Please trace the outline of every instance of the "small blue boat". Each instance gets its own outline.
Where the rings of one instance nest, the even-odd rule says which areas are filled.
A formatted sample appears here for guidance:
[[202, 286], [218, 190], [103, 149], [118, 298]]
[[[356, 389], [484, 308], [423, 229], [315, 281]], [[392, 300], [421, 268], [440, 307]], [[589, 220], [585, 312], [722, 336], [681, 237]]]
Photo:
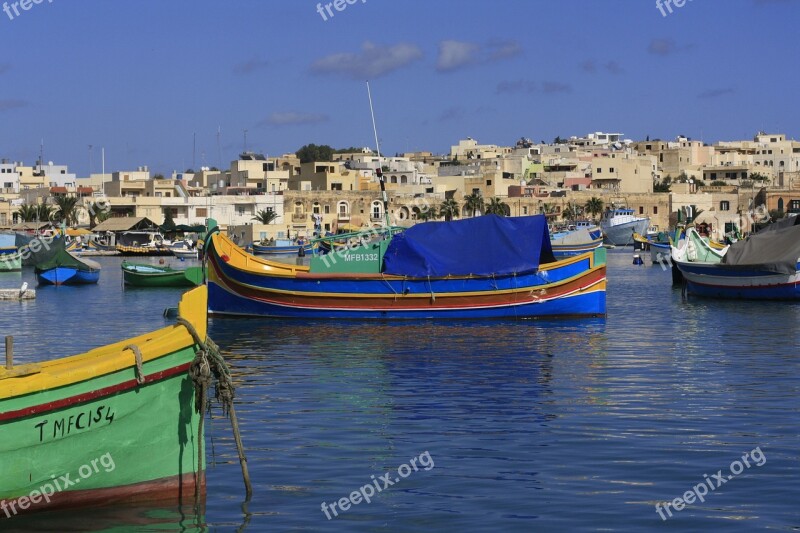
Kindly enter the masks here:
[[577, 229], [555, 233], [551, 237], [551, 246], [555, 257], [568, 257], [582, 254], [593, 250], [601, 246], [603, 241], [603, 235], [601, 230], [595, 226], [579, 227]]
[[51, 241], [43, 242], [42, 248], [32, 254], [34, 263], [34, 268], [39, 284], [46, 285], [74, 285], [95, 284], [99, 281], [101, 265], [94, 261], [83, 258], [79, 258], [66, 251], [63, 237]]

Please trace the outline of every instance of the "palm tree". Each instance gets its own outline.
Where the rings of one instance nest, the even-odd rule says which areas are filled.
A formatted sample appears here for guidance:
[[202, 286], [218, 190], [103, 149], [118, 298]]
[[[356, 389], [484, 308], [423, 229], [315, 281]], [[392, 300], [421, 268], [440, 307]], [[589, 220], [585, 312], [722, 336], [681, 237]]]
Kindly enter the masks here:
[[566, 221], [571, 221], [575, 219], [577, 215], [576, 209], [573, 209], [572, 205], [568, 204], [562, 212], [562, 218]]
[[450, 198], [443, 201], [439, 208], [439, 215], [444, 217], [446, 221], [451, 221], [454, 217], [458, 217], [460, 213], [459, 205], [454, 199]]
[[433, 206], [427, 206], [421, 209], [419, 215], [418, 213], [417, 219], [424, 222], [438, 218], [438, 214], [436, 208]]
[[37, 212], [35, 220], [43, 222], [50, 222], [54, 215], [53, 207], [47, 204], [40, 204], [36, 206]]
[[92, 229], [98, 224], [106, 220], [110, 217], [110, 210], [108, 204], [104, 202], [93, 202], [86, 207], [90, 220], [90, 229]]
[[77, 223], [77, 208], [78, 198], [69, 196], [57, 196], [53, 198], [57, 207], [53, 215], [53, 220], [61, 222], [69, 226]]
[[277, 214], [274, 210], [270, 209], [265, 209], [257, 211], [256, 215], [252, 217], [252, 220], [257, 221], [262, 224], [270, 224], [278, 218]]
[[501, 216], [508, 216], [509, 212], [509, 208], [507, 204], [497, 197], [492, 197], [487, 205], [485, 210], [487, 214], [493, 214]]
[[470, 213], [472, 217], [476, 216], [476, 212], [481, 212], [484, 208], [484, 201], [482, 195], [478, 192], [468, 195], [464, 197], [464, 211]]
[[32, 222], [38, 220], [38, 206], [34, 205], [22, 204], [18, 209], [16, 213], [22, 222]]
[[585, 207], [586, 212], [593, 216], [600, 214], [603, 210], [604, 206], [602, 199], [596, 197], [592, 197], [591, 199], [586, 202]]

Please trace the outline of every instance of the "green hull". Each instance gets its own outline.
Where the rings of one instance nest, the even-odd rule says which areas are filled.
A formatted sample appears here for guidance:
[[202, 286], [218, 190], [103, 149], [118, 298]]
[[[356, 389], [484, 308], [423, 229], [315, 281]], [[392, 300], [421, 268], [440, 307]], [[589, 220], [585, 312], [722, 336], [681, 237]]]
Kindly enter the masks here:
[[141, 287], [194, 287], [202, 284], [204, 280], [202, 268], [198, 267], [190, 267], [185, 270], [174, 270], [168, 267], [161, 267], [153, 265], [143, 265], [123, 262], [122, 266], [124, 282], [132, 286]]
[[6, 254], [0, 255], [0, 272], [4, 272], [17, 271], [21, 270], [22, 265], [22, 261], [21, 256], [18, 252], [13, 254]]
[[[146, 381], [138, 385], [134, 369], [129, 368], [58, 388], [0, 400], [0, 520], [24, 511], [18, 498], [38, 494], [39, 502], [28, 501], [29, 510], [41, 510], [76, 504], [129, 500], [140, 494], [159, 497], [174, 496], [193, 497], [198, 466], [199, 418], [194, 405], [194, 387], [188, 375], [188, 367], [195, 355], [194, 348], [186, 348], [144, 363], [143, 371]], [[15, 500], [15, 513], [2, 505]], [[50, 492], [47, 501], [40, 495]]]

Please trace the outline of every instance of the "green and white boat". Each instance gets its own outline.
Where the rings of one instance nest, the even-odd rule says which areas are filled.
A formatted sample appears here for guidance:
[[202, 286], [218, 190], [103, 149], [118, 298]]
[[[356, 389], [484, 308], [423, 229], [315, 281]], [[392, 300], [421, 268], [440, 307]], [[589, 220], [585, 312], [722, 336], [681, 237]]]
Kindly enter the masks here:
[[168, 266], [153, 265], [133, 263], [123, 261], [121, 265], [124, 282], [132, 286], [143, 287], [194, 287], [203, 284], [204, 280], [203, 271], [201, 267], [190, 267], [184, 270], [174, 269]]

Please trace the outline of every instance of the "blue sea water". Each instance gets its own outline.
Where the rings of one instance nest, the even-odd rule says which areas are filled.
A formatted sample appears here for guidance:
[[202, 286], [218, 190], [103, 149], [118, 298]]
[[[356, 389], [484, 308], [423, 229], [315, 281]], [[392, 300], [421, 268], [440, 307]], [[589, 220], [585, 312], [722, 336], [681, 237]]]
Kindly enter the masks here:
[[[800, 428], [800, 304], [685, 300], [660, 266], [633, 266], [630, 249], [609, 252], [607, 319], [509, 322], [352, 322], [213, 319], [209, 331], [231, 364], [237, 388], [237, 409], [254, 489], [253, 500], [245, 504], [239, 465], [228, 424], [217, 411], [207, 426], [208, 494], [204, 516], [194, 516], [191, 510], [157, 506], [73, 511], [0, 522], [0, 530], [78, 531], [479, 531], [648, 530], [797, 530], [800, 526]], [[40, 287], [34, 302], [0, 302], [1, 334], [14, 334], [16, 359], [20, 362], [63, 356], [163, 326], [162, 310], [177, 303], [181, 290], [123, 289], [118, 258], [99, 258], [105, 268], [99, 285], [92, 287]], [[656, 508], [704, 483], [716, 487], [703, 497], [662, 520]], [[382, 488], [372, 498], [332, 515], [330, 505], [375, 482]], [[36, 283], [30, 272], [0, 276], [2, 288]], [[707, 481], [720, 471], [726, 483]], [[383, 489], [382, 475], [394, 484]]]

